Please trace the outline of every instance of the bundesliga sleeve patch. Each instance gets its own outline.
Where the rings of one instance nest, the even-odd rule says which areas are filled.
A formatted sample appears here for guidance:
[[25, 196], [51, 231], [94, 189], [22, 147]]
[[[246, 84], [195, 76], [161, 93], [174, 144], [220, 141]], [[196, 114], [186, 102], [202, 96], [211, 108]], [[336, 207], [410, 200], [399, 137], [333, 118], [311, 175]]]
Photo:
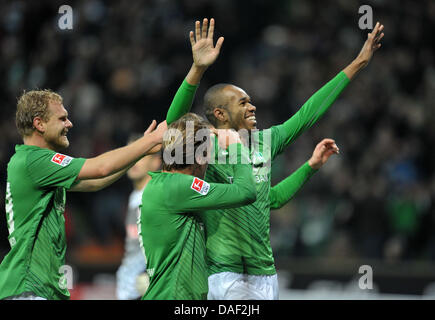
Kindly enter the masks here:
[[206, 195], [209, 192], [210, 186], [208, 183], [200, 179], [195, 177], [191, 186], [191, 190], [192, 189], [202, 195]]
[[57, 153], [52, 157], [51, 162], [52, 162], [64, 167], [68, 165], [69, 165], [73, 158], [59, 153]]

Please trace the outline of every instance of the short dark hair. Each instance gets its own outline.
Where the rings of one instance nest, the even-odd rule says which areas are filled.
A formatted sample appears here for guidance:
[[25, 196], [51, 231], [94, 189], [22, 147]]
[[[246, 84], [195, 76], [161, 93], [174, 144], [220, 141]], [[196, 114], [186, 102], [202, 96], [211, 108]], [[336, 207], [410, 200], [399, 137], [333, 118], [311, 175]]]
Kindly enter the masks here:
[[232, 85], [225, 83], [221, 83], [211, 86], [206, 92], [204, 96], [203, 107], [205, 116], [212, 125], [217, 126], [217, 120], [213, 113], [216, 108], [222, 108], [227, 109], [227, 102], [222, 99], [221, 93], [223, 89]]

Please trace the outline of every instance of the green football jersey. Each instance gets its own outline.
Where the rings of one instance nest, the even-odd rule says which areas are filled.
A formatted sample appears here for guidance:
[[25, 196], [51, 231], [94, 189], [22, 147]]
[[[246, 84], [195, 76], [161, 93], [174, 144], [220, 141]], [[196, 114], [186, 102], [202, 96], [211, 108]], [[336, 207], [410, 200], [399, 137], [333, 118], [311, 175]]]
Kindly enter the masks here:
[[[201, 216], [205, 226], [207, 242], [207, 258], [209, 274], [227, 271], [255, 275], [271, 275], [276, 273], [270, 241], [270, 220], [271, 164], [273, 160], [281, 151], [285, 144], [285, 140], [282, 136], [282, 128], [276, 126], [269, 129], [252, 131], [250, 139], [250, 162], [253, 168], [253, 176], [258, 198], [254, 203], [236, 208], [206, 210]], [[232, 183], [234, 175], [231, 167], [220, 164], [226, 152], [220, 149], [216, 152], [215, 163], [208, 166], [205, 177], [207, 181], [218, 183]], [[214, 218], [219, 215], [219, 219]]]
[[152, 178], [144, 190], [142, 198], [141, 215], [138, 222], [141, 245], [144, 250], [147, 266], [147, 271], [150, 277], [150, 284], [143, 298], [153, 300], [195, 300], [207, 298], [208, 289], [205, 239], [203, 227], [198, 213], [204, 210], [215, 208], [232, 208], [254, 202], [256, 193], [252, 179], [252, 166], [241, 164], [232, 165], [228, 164], [234, 174], [234, 184], [222, 184], [210, 183], [193, 176], [179, 173], [159, 172], [150, 173]]
[[6, 216], [9, 233], [8, 238], [11, 248], [0, 264], [0, 299], [20, 294], [24, 292], [31, 292], [38, 296], [48, 299], [67, 299], [70, 297], [62, 267], [65, 263], [66, 238], [65, 233], [65, 220], [63, 215], [65, 207], [66, 192], [74, 183], [85, 161], [83, 158], [73, 158], [48, 149], [25, 145], [16, 145], [16, 152], [9, 161], [7, 171], [6, 208]]

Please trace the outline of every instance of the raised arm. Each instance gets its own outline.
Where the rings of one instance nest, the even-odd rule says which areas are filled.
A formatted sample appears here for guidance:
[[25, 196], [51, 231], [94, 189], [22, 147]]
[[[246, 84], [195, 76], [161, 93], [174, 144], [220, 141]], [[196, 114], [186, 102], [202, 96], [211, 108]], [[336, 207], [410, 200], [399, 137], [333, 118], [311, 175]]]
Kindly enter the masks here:
[[361, 70], [369, 63], [374, 53], [381, 45], [380, 41], [384, 35], [383, 31], [384, 26], [377, 23], [374, 29], [369, 35], [356, 59], [355, 59], [342, 71], [315, 93], [311, 96], [293, 116], [281, 125], [276, 126], [277, 132], [275, 144], [277, 146], [275, 156], [283, 151], [283, 149], [293, 141], [301, 134], [308, 129], [321, 118], [336, 100], [349, 83], [356, 75]]
[[168, 111], [166, 119], [168, 125], [177, 120], [186, 113], [190, 111], [195, 94], [204, 73], [210, 65], [214, 63], [218, 56], [224, 40], [221, 36], [214, 47], [213, 41], [215, 22], [213, 18], [210, 21], [210, 25], [208, 28], [208, 19], [205, 18], [201, 27], [200, 21], [196, 21], [195, 26], [195, 33], [191, 30], [189, 35], [192, 51], [193, 63], [186, 77], [182, 83], [175, 96]]
[[271, 188], [270, 195], [270, 205], [271, 209], [278, 209], [288, 203], [305, 184], [317, 170], [319, 170], [332, 154], [339, 154], [339, 149], [333, 139], [324, 139], [316, 145], [312, 157], [288, 177], [283, 180]]
[[156, 122], [154, 121], [148, 129], [149, 133], [144, 135], [143, 137], [128, 145], [102, 154], [96, 157], [92, 158], [86, 160], [76, 180], [100, 179], [110, 176], [121, 171], [125, 171], [133, 164], [141, 158], [149, 153], [153, 147], [161, 143], [163, 138], [163, 134], [167, 129], [166, 121], [160, 123], [154, 131], [151, 131], [156, 127]]

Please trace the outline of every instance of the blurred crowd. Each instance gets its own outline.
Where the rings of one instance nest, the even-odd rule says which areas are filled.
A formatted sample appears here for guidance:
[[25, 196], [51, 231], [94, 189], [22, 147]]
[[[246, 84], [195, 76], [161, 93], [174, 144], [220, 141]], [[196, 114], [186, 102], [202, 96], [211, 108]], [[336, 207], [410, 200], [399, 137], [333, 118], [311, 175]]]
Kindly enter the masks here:
[[[74, 21], [72, 30], [60, 30], [58, 25], [60, 1], [14, 1], [0, 2], [0, 95], [2, 102], [0, 114], [0, 203], [4, 203], [7, 164], [16, 144], [21, 142], [14, 123], [16, 99], [25, 90], [49, 87], [62, 95], [74, 127], [69, 133], [70, 147], [65, 153], [77, 157], [91, 157], [125, 144], [131, 132], [144, 132], [152, 119], [162, 121], [177, 89], [192, 63], [188, 34], [197, 19], [214, 17], [217, 25], [215, 39], [224, 35], [225, 41], [219, 58], [206, 74], [197, 93], [193, 111], [202, 114], [202, 98], [206, 89], [219, 82], [233, 83], [247, 91], [257, 108], [258, 126], [262, 128], [281, 123], [295, 113], [310, 96], [356, 57], [370, 30], [358, 29], [358, 7], [366, 3], [357, 0], [315, 1], [277, 0], [273, 1], [191, 0], [104, 1], [96, 0], [70, 2]], [[287, 206], [271, 213], [271, 240], [276, 257], [302, 257], [369, 258], [396, 261], [411, 259], [435, 260], [435, 155], [433, 145], [435, 141], [435, 51], [432, 39], [435, 26], [435, 1], [390, 1], [376, 0], [369, 3], [373, 9], [374, 22], [381, 21], [386, 27], [382, 46], [366, 69], [355, 78], [324, 117], [284, 152], [273, 164], [273, 182], [277, 183], [308, 160], [316, 144], [324, 137], [336, 139], [341, 155], [334, 156], [305, 186]], [[93, 194], [68, 194], [66, 217], [70, 247], [81, 246], [93, 240], [103, 246], [124, 237], [123, 221], [131, 185], [126, 177], [107, 189]], [[0, 212], [0, 259], [9, 250], [4, 205]]]

